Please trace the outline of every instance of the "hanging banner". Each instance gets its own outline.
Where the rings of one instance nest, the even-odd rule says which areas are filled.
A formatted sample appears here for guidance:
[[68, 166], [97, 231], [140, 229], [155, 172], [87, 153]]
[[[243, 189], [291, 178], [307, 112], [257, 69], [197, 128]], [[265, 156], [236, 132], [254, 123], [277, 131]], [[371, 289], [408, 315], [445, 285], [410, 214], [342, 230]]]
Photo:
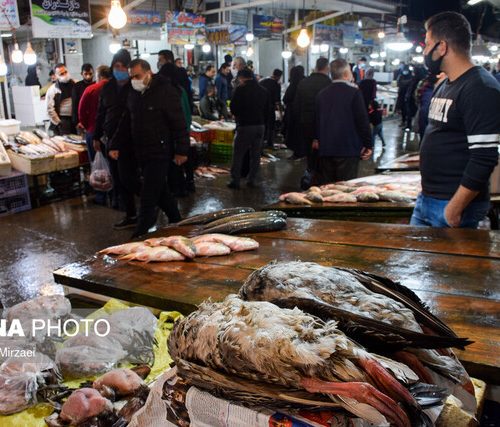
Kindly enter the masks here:
[[161, 40], [161, 16], [160, 12], [144, 10], [132, 10], [127, 13], [128, 22], [126, 35], [128, 39], [139, 40]]
[[314, 28], [315, 38], [315, 43], [317, 44], [326, 43], [331, 45], [337, 47], [343, 46], [343, 31], [341, 27], [337, 26], [333, 26], [321, 24], [315, 24], [315, 30]]
[[231, 43], [230, 38], [230, 34], [228, 25], [219, 25], [221, 26], [208, 27], [206, 28], [208, 40], [211, 43], [218, 45], [226, 45]]
[[263, 38], [282, 39], [282, 33], [284, 30], [284, 23], [282, 19], [271, 16], [259, 15], [253, 15], [253, 32], [256, 38]]
[[0, 13], [0, 30], [11, 30], [12, 27], [17, 28], [20, 26], [19, 19], [17, 4], [17, 0], [3, 0], [0, 4], [0, 8], [3, 13]]
[[246, 45], [247, 43], [245, 37], [245, 36], [248, 31], [248, 29], [246, 25], [230, 25], [229, 28], [229, 32], [230, 42], [231, 44], [240, 45]]
[[205, 26], [205, 17], [188, 12], [168, 11], [166, 13], [167, 36], [169, 44], [179, 44], [183, 45], [189, 42], [195, 44], [204, 44], [207, 40], [207, 36]]
[[349, 47], [354, 45], [356, 41], [358, 31], [357, 30], [357, 24], [351, 23], [342, 23], [344, 24], [340, 24], [340, 26], [343, 32], [343, 42], [345, 46]]
[[90, 18], [90, 13], [89, 0], [31, 0], [31, 13], [33, 37], [36, 38], [92, 38], [92, 33]]

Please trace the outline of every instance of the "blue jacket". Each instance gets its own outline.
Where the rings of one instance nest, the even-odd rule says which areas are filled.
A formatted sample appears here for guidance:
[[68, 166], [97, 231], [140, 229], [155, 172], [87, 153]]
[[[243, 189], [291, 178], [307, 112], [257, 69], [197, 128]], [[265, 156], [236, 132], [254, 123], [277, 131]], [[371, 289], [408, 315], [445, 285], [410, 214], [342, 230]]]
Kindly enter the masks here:
[[214, 81], [205, 74], [202, 74], [199, 78], [199, 96], [200, 100], [204, 97], [206, 92], [207, 86]]
[[371, 130], [367, 111], [362, 94], [355, 86], [345, 81], [335, 80], [327, 87], [322, 90], [316, 97], [315, 107], [316, 127], [316, 136], [319, 141], [319, 157], [359, 157], [363, 147], [372, 148]]
[[228, 85], [228, 81], [225, 75], [218, 73], [218, 74], [215, 80], [215, 84], [217, 91], [217, 95], [218, 99], [225, 103], [226, 103], [229, 98]]

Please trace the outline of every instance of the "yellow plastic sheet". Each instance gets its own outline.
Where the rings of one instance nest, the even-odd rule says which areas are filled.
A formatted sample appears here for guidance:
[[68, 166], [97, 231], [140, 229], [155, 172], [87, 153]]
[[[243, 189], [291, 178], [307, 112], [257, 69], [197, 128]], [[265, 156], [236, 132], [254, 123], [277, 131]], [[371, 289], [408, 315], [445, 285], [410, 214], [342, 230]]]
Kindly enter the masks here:
[[[154, 349], [155, 361], [148, 376], [145, 381], [149, 384], [159, 377], [162, 373], [168, 369], [172, 360], [168, 352], [167, 345], [167, 341], [175, 321], [183, 315], [178, 312], [173, 311], [171, 312], [161, 312], [159, 316], [155, 336], [156, 343]], [[46, 425], [44, 418], [48, 416], [53, 412], [53, 408], [47, 404], [39, 404], [18, 413], [6, 416], [0, 415], [0, 427], [45, 427]], [[101, 308], [90, 314], [87, 318], [95, 319], [129, 307], [130, 306], [117, 300], [111, 299]], [[78, 388], [82, 382], [93, 380], [98, 377], [85, 378], [69, 381], [65, 381], [63, 384], [70, 388]], [[133, 365], [126, 365], [122, 367], [129, 367]]]

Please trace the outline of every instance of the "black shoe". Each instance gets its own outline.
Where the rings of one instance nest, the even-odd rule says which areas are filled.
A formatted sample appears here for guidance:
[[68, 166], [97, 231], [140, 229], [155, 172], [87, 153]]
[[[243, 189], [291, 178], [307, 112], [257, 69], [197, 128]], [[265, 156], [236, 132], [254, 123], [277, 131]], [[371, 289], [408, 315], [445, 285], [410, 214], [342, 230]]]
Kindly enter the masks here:
[[126, 216], [123, 220], [113, 225], [114, 230], [119, 230], [133, 228], [137, 225], [137, 217], [128, 217]]
[[229, 188], [234, 189], [240, 189], [240, 185], [237, 183], [233, 181], [232, 181], [227, 184], [228, 189]]

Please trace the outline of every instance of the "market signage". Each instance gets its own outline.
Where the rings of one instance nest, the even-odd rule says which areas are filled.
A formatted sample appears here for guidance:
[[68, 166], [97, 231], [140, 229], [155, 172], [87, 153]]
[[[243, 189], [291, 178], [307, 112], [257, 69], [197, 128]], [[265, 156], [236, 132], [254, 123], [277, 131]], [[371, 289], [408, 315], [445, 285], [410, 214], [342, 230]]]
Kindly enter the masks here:
[[188, 12], [168, 11], [166, 13], [167, 36], [169, 44], [179, 44], [183, 45], [189, 42], [196, 44], [202, 44], [206, 42], [207, 38], [205, 27], [205, 17]]
[[89, 0], [30, 0], [31, 10], [32, 28], [33, 38], [92, 38], [92, 32], [90, 18], [90, 11]]
[[335, 26], [320, 24], [315, 24], [314, 31], [314, 35], [315, 43], [318, 44], [324, 43], [333, 45], [334, 46], [343, 46], [343, 29], [339, 26]]
[[11, 30], [12, 27], [17, 28], [20, 26], [19, 19], [17, 4], [17, 0], [4, 0], [0, 2], [0, 7], [2, 11], [0, 14], [0, 30]]
[[253, 32], [256, 37], [260, 38], [264, 38], [281, 39], [284, 28], [284, 23], [282, 19], [271, 16], [259, 15], [253, 15]]
[[128, 39], [141, 40], [161, 40], [161, 14], [160, 12], [145, 10], [132, 10], [127, 13], [128, 22], [126, 34]]
[[231, 43], [229, 28], [229, 26], [225, 25], [219, 25], [221, 26], [208, 27], [206, 28], [208, 40], [211, 43], [218, 45], [226, 45]]
[[246, 45], [247, 43], [245, 37], [245, 36], [248, 31], [248, 29], [246, 25], [230, 25], [229, 28], [230, 43], [236, 45]]

